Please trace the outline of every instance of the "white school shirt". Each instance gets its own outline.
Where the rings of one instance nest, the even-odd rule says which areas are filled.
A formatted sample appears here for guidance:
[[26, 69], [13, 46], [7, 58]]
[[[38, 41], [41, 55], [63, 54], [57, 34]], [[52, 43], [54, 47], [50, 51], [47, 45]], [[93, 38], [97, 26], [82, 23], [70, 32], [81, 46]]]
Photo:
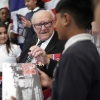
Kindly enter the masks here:
[[91, 40], [91, 35], [87, 33], [83, 33], [73, 36], [66, 42], [65, 47], [63, 53], [67, 50], [70, 46], [79, 41], [90, 40]]
[[11, 42], [11, 49], [8, 55], [6, 48], [6, 44], [1, 45], [0, 48], [0, 63], [16, 63], [16, 58], [18, 58], [20, 56], [21, 52], [21, 50], [19, 46], [15, 44], [12, 44]]

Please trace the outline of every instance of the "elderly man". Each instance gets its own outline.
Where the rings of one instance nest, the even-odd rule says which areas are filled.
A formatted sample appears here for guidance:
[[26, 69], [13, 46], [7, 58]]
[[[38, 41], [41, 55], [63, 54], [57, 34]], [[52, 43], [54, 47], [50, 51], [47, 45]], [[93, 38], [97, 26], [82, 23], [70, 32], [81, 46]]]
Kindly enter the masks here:
[[[30, 61], [28, 59], [29, 55], [32, 56], [37, 60], [40, 61], [46, 65], [44, 66], [40, 66], [44, 72], [46, 72], [51, 78], [53, 75], [53, 71], [57, 62], [57, 61], [51, 59], [47, 57], [47, 54], [54, 54], [61, 53], [64, 48], [65, 41], [60, 41], [58, 38], [57, 32], [55, 31], [54, 30], [55, 23], [54, 18], [54, 16], [52, 12], [48, 10], [42, 10], [37, 12], [33, 15], [32, 19], [33, 27], [36, 33], [36, 34], [32, 39], [27, 42], [24, 49], [21, 54], [19, 61], [19, 63], [25, 63]], [[40, 53], [43, 57], [42, 61], [41, 60], [42, 57], [40, 55], [38, 58], [35, 56], [39, 55]], [[40, 39], [43, 42], [40, 47], [40, 43], [40, 41], [39, 43]], [[33, 60], [29, 62], [34, 62], [34, 60]], [[30, 49], [31, 51], [30, 53], [29, 51]], [[39, 44], [39, 46], [37, 46], [38, 44]], [[27, 53], [29, 52], [29, 54]]]

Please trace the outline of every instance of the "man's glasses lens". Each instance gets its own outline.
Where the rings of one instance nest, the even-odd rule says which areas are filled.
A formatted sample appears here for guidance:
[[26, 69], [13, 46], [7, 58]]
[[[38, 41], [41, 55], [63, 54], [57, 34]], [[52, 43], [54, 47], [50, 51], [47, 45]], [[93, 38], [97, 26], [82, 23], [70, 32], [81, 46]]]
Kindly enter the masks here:
[[41, 29], [41, 24], [34, 24], [34, 27], [38, 29]]
[[43, 24], [46, 28], [51, 27], [52, 23], [52, 21], [50, 21], [42, 23], [34, 24], [34, 27], [37, 29], [41, 29]]

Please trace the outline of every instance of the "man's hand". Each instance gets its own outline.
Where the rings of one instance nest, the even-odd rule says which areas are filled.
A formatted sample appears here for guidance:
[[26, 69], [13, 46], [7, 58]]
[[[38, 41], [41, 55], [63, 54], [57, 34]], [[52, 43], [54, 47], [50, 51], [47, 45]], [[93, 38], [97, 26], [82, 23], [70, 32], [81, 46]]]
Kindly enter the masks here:
[[12, 30], [13, 30], [13, 23], [10, 23], [9, 25], [9, 29]]
[[11, 100], [17, 100], [15, 97], [11, 96]]
[[95, 21], [91, 23], [92, 27], [92, 34], [98, 34], [97, 26]]
[[40, 78], [41, 85], [44, 87], [46, 87], [51, 88], [52, 86], [52, 80], [47, 74], [42, 71], [38, 69], [39, 74]]
[[24, 27], [29, 28], [31, 27], [32, 23], [28, 20], [26, 18], [22, 17], [22, 25], [23, 23]]
[[44, 50], [37, 46], [32, 46], [30, 49], [31, 52], [27, 53], [30, 55], [31, 55], [36, 58], [37, 61], [42, 63], [48, 66], [50, 62], [50, 60], [47, 56], [46, 52]]

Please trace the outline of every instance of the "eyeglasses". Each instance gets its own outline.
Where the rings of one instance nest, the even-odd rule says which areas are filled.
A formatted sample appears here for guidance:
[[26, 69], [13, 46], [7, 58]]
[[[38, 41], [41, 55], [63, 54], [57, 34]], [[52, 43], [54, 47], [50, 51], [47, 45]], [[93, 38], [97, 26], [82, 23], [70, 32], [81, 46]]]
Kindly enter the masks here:
[[51, 27], [53, 20], [51, 21], [41, 23], [33, 24], [36, 29], [41, 29], [42, 28], [42, 24], [43, 25], [47, 28]]

